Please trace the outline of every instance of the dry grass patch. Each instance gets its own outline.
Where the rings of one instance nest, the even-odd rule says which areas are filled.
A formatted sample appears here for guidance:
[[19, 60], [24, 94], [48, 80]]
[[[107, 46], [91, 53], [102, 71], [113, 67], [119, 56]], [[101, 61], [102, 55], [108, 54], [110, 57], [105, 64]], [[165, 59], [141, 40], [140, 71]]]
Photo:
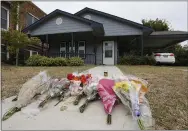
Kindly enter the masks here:
[[[169, 130], [173, 129], [174, 130], [188, 129], [188, 71], [176, 70], [170, 69], [171, 67], [149, 66], [117, 66], [124, 72], [130, 74], [132, 74], [147, 80], [149, 83], [149, 91], [146, 96], [149, 101], [153, 117], [155, 120], [155, 128], [159, 130], [167, 129]], [[186, 68], [188, 67], [184, 67], [184, 69]]]
[[37, 75], [40, 71], [47, 70], [49, 71], [50, 75], [59, 78], [66, 77], [67, 73], [71, 73], [75, 71], [77, 71], [81, 72], [90, 68], [95, 67], [93, 66], [88, 66], [70, 67], [34, 67], [24, 67], [6, 66], [2, 66], [1, 69], [2, 74], [1, 79], [1, 84], [2, 86], [1, 91], [2, 95], [2, 99], [4, 99], [11, 96], [16, 95], [19, 91], [19, 90], [24, 83], [35, 75]]

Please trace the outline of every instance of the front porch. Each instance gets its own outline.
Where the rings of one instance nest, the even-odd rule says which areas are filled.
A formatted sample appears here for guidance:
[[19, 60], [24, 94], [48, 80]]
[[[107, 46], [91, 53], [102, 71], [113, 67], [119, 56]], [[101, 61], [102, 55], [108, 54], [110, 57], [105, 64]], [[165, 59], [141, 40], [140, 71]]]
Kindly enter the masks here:
[[63, 57], [67, 58], [74, 57], [80, 57], [84, 60], [85, 64], [94, 64], [98, 65], [101, 64], [102, 60], [100, 56], [101, 56], [100, 45], [96, 37], [91, 33], [93, 32], [73, 32], [69, 33], [66, 33], [52, 34], [36, 36], [39, 37], [41, 39], [42, 43], [48, 43], [49, 47], [47, 54], [48, 57]]
[[[84, 60], [85, 64], [90, 64], [101, 65], [106, 64], [107, 66], [109, 61], [111, 61], [112, 62], [108, 64], [110, 65], [114, 65], [118, 63], [118, 58], [131, 53], [132, 50], [134, 49], [138, 55], [142, 55], [143, 53], [141, 49], [143, 49], [142, 46], [142, 37], [140, 36], [113, 36], [109, 37], [101, 36], [94, 36], [92, 32], [73, 32], [69, 33], [66, 33], [52, 34], [36, 36], [41, 39], [42, 43], [46, 43], [50, 46], [47, 52], [47, 56], [50, 57], [63, 57], [67, 58], [74, 57], [80, 57]], [[113, 47], [108, 45], [113, 44]], [[108, 44], [107, 46], [104, 44]]]

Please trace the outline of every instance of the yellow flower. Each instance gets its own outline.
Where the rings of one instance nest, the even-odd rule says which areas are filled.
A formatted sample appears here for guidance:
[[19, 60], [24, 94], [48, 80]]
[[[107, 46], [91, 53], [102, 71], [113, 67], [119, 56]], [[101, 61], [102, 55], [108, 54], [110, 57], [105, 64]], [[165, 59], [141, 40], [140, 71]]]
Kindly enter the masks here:
[[125, 82], [117, 82], [115, 85], [116, 90], [117, 88], [121, 88], [126, 91], [128, 91], [129, 87], [130, 86], [128, 82], [124, 81]]
[[147, 92], [148, 90], [147, 85], [144, 83], [140, 81], [134, 80], [130, 82], [134, 82], [136, 84], [141, 84], [141, 91], [143, 92]]

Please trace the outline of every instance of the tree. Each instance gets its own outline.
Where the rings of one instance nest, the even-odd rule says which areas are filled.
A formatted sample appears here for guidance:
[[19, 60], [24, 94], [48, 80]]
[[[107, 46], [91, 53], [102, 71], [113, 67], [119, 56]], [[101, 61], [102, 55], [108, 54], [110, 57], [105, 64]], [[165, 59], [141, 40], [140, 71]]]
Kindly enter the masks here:
[[8, 48], [9, 53], [14, 54], [16, 54], [16, 67], [18, 64], [18, 59], [19, 53], [19, 49], [22, 48], [26, 47], [27, 45], [34, 44], [39, 44], [41, 42], [40, 39], [36, 38], [38, 37], [32, 37], [30, 38], [26, 35], [28, 34], [25, 34], [17, 30], [14, 30], [4, 31], [2, 29], [1, 33], [2, 41]]
[[14, 30], [16, 30], [16, 29], [17, 24], [19, 29], [20, 25], [19, 27], [20, 22], [19, 15], [20, 11], [19, 10], [19, 6], [22, 4], [24, 4], [24, 1], [11, 1], [11, 8], [10, 13], [11, 11], [10, 15], [11, 19], [11, 23]]
[[175, 45], [175, 51], [174, 52], [176, 60], [177, 65], [188, 66], [188, 50], [185, 50], [187, 49], [183, 47], [179, 44]]
[[156, 31], [168, 31], [170, 29], [170, 25], [169, 24], [166, 20], [162, 19], [158, 19], [158, 18], [155, 20], [153, 20], [149, 19], [151, 20], [142, 19], [142, 24], [145, 26], [152, 28]]
[[[7, 31], [2, 31], [1, 34], [2, 38], [2, 42], [8, 47], [8, 52], [11, 54], [15, 54], [16, 56], [16, 66], [18, 65], [19, 53], [20, 48], [23, 48], [27, 46], [27, 45], [34, 44], [38, 44], [42, 41], [36, 37], [31, 37], [30, 39], [27, 35], [27, 34], [22, 33], [19, 28], [20, 26], [19, 15], [20, 14], [19, 7], [20, 5], [26, 3], [23, 1], [11, 1], [11, 8], [10, 12], [11, 22], [13, 28], [11, 30]], [[16, 28], [17, 26], [18, 28]]]

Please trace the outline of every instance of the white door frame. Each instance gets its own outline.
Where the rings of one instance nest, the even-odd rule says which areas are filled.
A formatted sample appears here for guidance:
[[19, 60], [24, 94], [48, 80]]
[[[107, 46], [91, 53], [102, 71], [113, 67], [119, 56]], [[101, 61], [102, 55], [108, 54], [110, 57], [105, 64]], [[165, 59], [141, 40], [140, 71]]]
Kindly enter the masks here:
[[[114, 54], [115, 48], [115, 42], [113, 41], [103, 41], [103, 64], [106, 65], [114, 65], [115, 63], [115, 52]], [[112, 47], [112, 52], [111, 56], [107, 57], [105, 56], [108, 54], [105, 54], [105, 44], [107, 43], [111, 43], [112, 45], [111, 49]], [[109, 48], [110, 48], [110, 47], [109, 46]]]

